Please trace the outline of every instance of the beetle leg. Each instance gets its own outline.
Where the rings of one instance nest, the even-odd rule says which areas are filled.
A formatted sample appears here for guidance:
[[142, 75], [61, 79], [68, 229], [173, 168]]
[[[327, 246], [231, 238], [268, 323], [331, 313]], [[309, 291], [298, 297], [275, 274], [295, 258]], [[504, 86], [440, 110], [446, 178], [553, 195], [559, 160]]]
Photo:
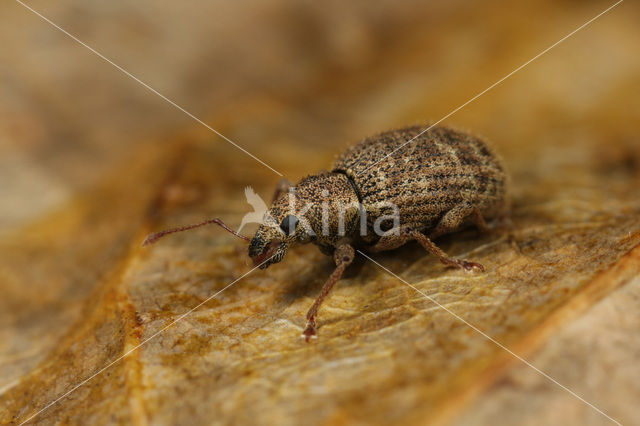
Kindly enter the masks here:
[[336, 264], [336, 267], [325, 283], [318, 297], [313, 304], [306, 315], [307, 321], [307, 326], [302, 335], [308, 343], [311, 338], [316, 338], [316, 323], [315, 319], [319, 308], [323, 301], [328, 295], [335, 284], [341, 277], [344, 271], [353, 261], [355, 254], [353, 247], [347, 244], [344, 244], [337, 247], [334, 252], [334, 260]]
[[477, 228], [480, 232], [487, 233], [493, 229], [489, 227], [484, 218], [477, 207], [474, 206], [470, 216], [472, 222]]
[[442, 218], [433, 231], [430, 232], [429, 237], [430, 239], [434, 239], [442, 235], [456, 230], [468, 219], [475, 225], [480, 232], [490, 232], [491, 228], [487, 224], [478, 208], [470, 203], [463, 203], [449, 210]]
[[[455, 208], [445, 215], [434, 231], [430, 233], [429, 238], [434, 239], [443, 234], [454, 231], [463, 223], [456, 223], [456, 218], [462, 218], [458, 220], [464, 221], [467, 217], [473, 225], [482, 233], [503, 232], [510, 230], [512, 226], [512, 222], [510, 218], [510, 213], [508, 209], [501, 212], [490, 225], [486, 222], [478, 207], [474, 206], [470, 208], [464, 205], [459, 208]], [[469, 212], [467, 216], [464, 215]]]
[[281, 194], [286, 192], [290, 189], [292, 185], [290, 181], [286, 178], [282, 178], [278, 183], [274, 192], [274, 194], [272, 200], [272, 204], [279, 198]]
[[449, 256], [433, 242], [430, 238], [418, 231], [405, 228], [398, 233], [382, 236], [377, 243], [367, 249], [370, 252], [377, 252], [391, 250], [401, 246], [411, 240], [416, 240], [430, 253], [436, 256], [443, 263], [450, 266], [454, 266], [460, 268], [470, 271], [476, 269], [484, 272], [484, 266], [478, 263], [454, 258]]
[[418, 231], [412, 231], [412, 237], [426, 249], [430, 253], [436, 256], [442, 263], [469, 271], [476, 269], [484, 272], [485, 268], [482, 264], [461, 259], [450, 257], [441, 249], [436, 244], [432, 242], [430, 238]]
[[367, 251], [372, 252], [379, 252], [384, 251], [393, 250], [403, 245], [409, 241], [415, 239], [412, 235], [413, 230], [402, 227], [399, 231], [394, 231], [396, 232], [389, 231], [381, 236], [379, 240], [373, 245], [367, 248]]

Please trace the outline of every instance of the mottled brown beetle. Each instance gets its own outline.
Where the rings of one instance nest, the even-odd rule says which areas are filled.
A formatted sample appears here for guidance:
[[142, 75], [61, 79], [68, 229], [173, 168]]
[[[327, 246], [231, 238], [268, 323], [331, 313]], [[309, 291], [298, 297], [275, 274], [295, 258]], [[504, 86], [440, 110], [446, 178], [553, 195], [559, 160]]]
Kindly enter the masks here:
[[[336, 266], [307, 315], [307, 326], [303, 333], [306, 340], [316, 336], [316, 317], [319, 307], [355, 257], [355, 248], [375, 252], [395, 249], [414, 239], [444, 264], [470, 271], [484, 271], [482, 264], [450, 257], [433, 243], [433, 239], [472, 223], [485, 232], [488, 228], [485, 219], [508, 220], [507, 177], [499, 158], [486, 143], [477, 137], [445, 127], [435, 127], [420, 135], [423, 127], [415, 126], [386, 132], [364, 140], [348, 149], [335, 162], [331, 171], [303, 178], [292, 192], [286, 180], [279, 185], [268, 213], [272, 220], [259, 226], [249, 246], [249, 255], [262, 270], [282, 260], [288, 248], [295, 243], [315, 243], [326, 255], [332, 255]], [[375, 221], [384, 215], [380, 202], [393, 203], [399, 210], [400, 227], [383, 222], [378, 233], [372, 231]], [[198, 224], [151, 234], [144, 243], [150, 243], [169, 233], [190, 229], [214, 222], [245, 240], [249, 239], [228, 228], [218, 218]], [[299, 202], [311, 205], [300, 217], [291, 214], [291, 195]], [[338, 210], [345, 205], [359, 206], [340, 214]], [[304, 219], [309, 227], [297, 226]]]

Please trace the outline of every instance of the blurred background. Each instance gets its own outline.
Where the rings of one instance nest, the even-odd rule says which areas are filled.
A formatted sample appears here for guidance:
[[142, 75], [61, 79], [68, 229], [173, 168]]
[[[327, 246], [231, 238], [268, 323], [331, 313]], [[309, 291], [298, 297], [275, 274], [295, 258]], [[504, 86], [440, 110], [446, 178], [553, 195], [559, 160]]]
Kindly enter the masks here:
[[[174, 6], [167, 2], [90, 2], [29, 3], [47, 17], [284, 174], [297, 176], [298, 168], [289, 159], [338, 153], [346, 144], [390, 127], [436, 121], [610, 5], [602, 2], [520, 2], [516, 5], [498, 2], [413, 2], [341, 3], [241, 2], [191, 2]], [[2, 159], [0, 229], [16, 228], [63, 204], [79, 190], [86, 190], [147, 143], [161, 151], [184, 131], [200, 132], [205, 144], [216, 145], [229, 162], [244, 161], [245, 155], [18, 4], [3, 4], [2, 49], [1, 143]], [[632, 95], [638, 87], [637, 33], [633, 24], [637, 7], [632, 1], [605, 17], [446, 121], [488, 136], [506, 155], [535, 147], [521, 142], [524, 132], [529, 142], [551, 138], [559, 126], [589, 133], [588, 143], [602, 137], [634, 138], [637, 103]]]
[[[438, 120], [614, 3], [599, 1], [384, 1], [380, 2], [206, 1], [32, 1], [27, 4], [293, 181], [328, 166], [336, 154], [359, 139], [390, 128]], [[82, 319], [105, 306], [105, 296], [130, 266], [133, 253], [146, 232], [171, 224], [192, 222], [206, 216], [222, 216], [234, 229], [248, 210], [242, 190], [251, 184], [266, 200], [280, 177], [16, 2], [0, 3], [0, 297], [0, 417], [14, 421], [65, 389], [63, 385], [49, 393], [39, 393], [45, 382], [43, 365], [70, 356], [59, 347], [72, 348], [80, 328], [103, 344], [98, 330]], [[524, 225], [586, 221], [627, 224], [639, 211], [637, 192], [640, 163], [640, 49], [639, 4], [627, 0], [442, 123], [483, 135], [493, 143], [511, 169], [516, 222]], [[428, 407], [444, 419], [470, 425], [517, 421], [524, 409], [515, 402], [477, 407], [457, 417], [472, 399], [442, 404], [443, 393], [434, 392]], [[636, 228], [629, 224], [615, 232], [630, 239], [611, 244], [611, 255], [584, 275], [591, 278], [637, 244]], [[606, 423], [607, 419], [586, 410], [531, 416], [531, 424], [542, 421]], [[231, 247], [236, 242], [214, 231], [190, 237], [203, 246]], [[416, 401], [384, 421], [405, 420], [420, 423], [423, 407]], [[318, 422], [382, 421], [355, 415], [347, 409], [324, 417], [316, 413]], [[633, 393], [609, 401], [609, 408], [624, 418], [633, 419], [626, 404]], [[145, 419], [160, 408], [152, 404], [118, 420]], [[75, 421], [86, 420], [88, 408], [77, 408]], [[176, 257], [188, 256], [174, 245]], [[234, 268], [247, 268], [240, 259]], [[107, 303], [123, 304], [117, 297]]]

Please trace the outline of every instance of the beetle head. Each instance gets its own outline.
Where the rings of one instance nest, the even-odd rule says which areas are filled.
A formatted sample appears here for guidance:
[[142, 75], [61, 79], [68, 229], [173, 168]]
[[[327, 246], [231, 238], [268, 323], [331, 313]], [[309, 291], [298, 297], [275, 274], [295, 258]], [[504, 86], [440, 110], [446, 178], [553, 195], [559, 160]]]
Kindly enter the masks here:
[[280, 262], [284, 257], [289, 247], [294, 244], [309, 242], [313, 233], [307, 223], [305, 212], [299, 210], [299, 206], [308, 201], [301, 198], [294, 188], [277, 198], [270, 209], [266, 211], [262, 221], [249, 245], [249, 255], [253, 260], [255, 266], [259, 265], [262, 270], [273, 264]]
[[306, 239], [306, 234], [303, 227], [299, 226], [300, 220], [294, 214], [279, 214], [281, 209], [272, 208], [265, 215], [265, 219], [259, 227], [249, 245], [249, 255], [253, 260], [255, 266], [260, 265], [260, 269], [265, 269], [272, 264], [280, 262], [284, 257], [288, 249], [291, 245]]

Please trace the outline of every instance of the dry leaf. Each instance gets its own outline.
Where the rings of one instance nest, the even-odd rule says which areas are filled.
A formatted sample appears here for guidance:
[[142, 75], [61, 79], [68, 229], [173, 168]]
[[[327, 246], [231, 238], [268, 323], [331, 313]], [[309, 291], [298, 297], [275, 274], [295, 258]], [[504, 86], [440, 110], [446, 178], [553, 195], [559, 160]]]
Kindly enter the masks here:
[[[512, 175], [514, 213], [512, 234], [481, 235], [469, 229], [438, 241], [447, 252], [483, 263], [489, 272], [475, 276], [445, 268], [414, 243], [374, 259], [446, 308], [448, 312], [370, 262], [360, 257], [324, 304], [319, 317], [319, 340], [307, 345], [300, 337], [306, 312], [332, 268], [332, 261], [310, 246], [295, 248], [281, 264], [251, 274], [245, 246], [216, 228], [176, 235], [146, 249], [139, 246], [147, 232], [219, 215], [235, 228], [248, 210], [242, 191], [249, 184], [267, 199], [279, 177], [192, 121], [16, 4], [0, 5], [10, 18], [0, 34], [17, 39], [1, 56], [5, 64], [0, 113], [9, 118], [1, 128], [3, 206], [0, 218], [0, 323], [0, 423], [21, 423], [46, 406], [32, 421], [41, 423], [266, 424], [605, 424], [611, 421], [597, 409], [625, 424], [636, 422], [639, 397], [636, 335], [640, 327], [640, 197], [639, 79], [637, 4], [624, 3], [448, 120], [486, 136], [504, 156]], [[103, 6], [84, 5], [76, 17], [64, 4], [33, 6], [143, 77], [223, 133], [293, 180], [327, 167], [335, 154], [361, 137], [408, 122], [441, 117], [602, 10], [604, 5], [594, 3], [468, 4], [416, 4], [296, 6], [275, 3], [251, 8], [202, 4], [190, 12], [172, 5], [147, 5], [158, 14], [133, 12], [134, 24], [127, 20], [131, 5], [115, 3]], [[104, 14], [114, 13], [121, 32], [107, 33]], [[543, 376], [478, 331], [479, 330], [550, 376]], [[171, 59], [157, 44], [162, 34], [168, 42]], [[184, 34], [215, 44], [186, 42]], [[49, 48], [33, 34], [53, 38]], [[210, 16], [226, 21], [211, 27]], [[550, 379], [585, 399], [591, 407]]]

